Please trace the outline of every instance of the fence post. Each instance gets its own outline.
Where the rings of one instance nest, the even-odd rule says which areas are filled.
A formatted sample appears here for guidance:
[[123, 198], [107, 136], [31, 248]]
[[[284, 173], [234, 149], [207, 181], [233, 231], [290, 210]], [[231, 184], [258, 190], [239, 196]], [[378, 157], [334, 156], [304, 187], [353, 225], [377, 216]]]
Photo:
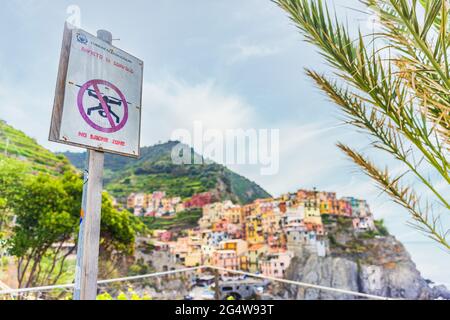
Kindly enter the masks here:
[[220, 275], [218, 270], [215, 270], [214, 275], [215, 273], [215, 300], [221, 300], [220, 293], [219, 283], [219, 279]]

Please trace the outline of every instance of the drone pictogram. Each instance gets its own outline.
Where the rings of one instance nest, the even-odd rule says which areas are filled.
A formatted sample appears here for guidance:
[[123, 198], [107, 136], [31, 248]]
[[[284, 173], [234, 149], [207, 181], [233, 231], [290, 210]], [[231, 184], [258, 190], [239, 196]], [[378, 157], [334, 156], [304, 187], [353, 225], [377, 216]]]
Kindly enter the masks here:
[[[113, 110], [111, 105], [122, 106], [122, 100], [118, 99], [117, 98], [105, 95], [102, 93], [100, 93], [103, 100], [107, 106], [107, 108], [111, 116], [114, 117], [116, 124], [120, 124], [120, 118]], [[98, 100], [99, 104], [96, 106], [87, 109], [87, 116], [91, 116], [93, 112], [97, 112], [98, 110], [99, 115], [104, 118], [108, 118], [107, 114], [103, 108], [101, 101], [95, 90], [91, 89], [87, 89], [88, 95], [89, 96], [94, 98]], [[83, 86], [76, 85], [80, 88]]]
[[[90, 126], [99, 131], [107, 133], [113, 133], [122, 129], [128, 121], [128, 106], [130, 103], [126, 101], [126, 99], [122, 92], [114, 85], [104, 80], [90, 80], [82, 86], [77, 85], [80, 89], [78, 96], [78, 108], [83, 118]], [[84, 106], [86, 92], [88, 97], [98, 100], [99, 104], [85, 108]], [[119, 98], [106, 94], [101, 92], [99, 87], [100, 85], [105, 86], [106, 89], [112, 89]], [[97, 112], [100, 117], [108, 120], [110, 127], [105, 127], [103, 123], [94, 117]], [[122, 111], [121, 113], [117, 107], [122, 107]]]

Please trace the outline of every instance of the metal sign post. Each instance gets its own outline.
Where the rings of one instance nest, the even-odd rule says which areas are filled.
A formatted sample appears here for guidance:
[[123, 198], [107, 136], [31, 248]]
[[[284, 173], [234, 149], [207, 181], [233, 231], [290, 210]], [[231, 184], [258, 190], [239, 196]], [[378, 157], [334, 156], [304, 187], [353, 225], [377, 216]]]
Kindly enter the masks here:
[[[85, 168], [80, 227], [78, 244], [74, 300], [95, 300], [97, 296], [98, 262], [101, 218], [101, 210], [103, 181], [104, 153], [91, 150], [87, 151]], [[102, 30], [97, 32], [98, 38], [112, 45], [112, 34]]]
[[106, 152], [135, 158], [139, 158], [143, 71], [143, 62], [135, 57], [113, 46], [111, 32], [99, 30], [96, 37], [80, 29], [66, 25], [64, 35], [49, 140], [55, 142], [86, 148], [87, 152], [78, 243], [74, 300], [95, 300], [97, 296], [98, 263], [100, 238], [104, 159]]
[[87, 181], [83, 190], [84, 208], [84, 218], [82, 218], [80, 229], [79, 246], [77, 252], [77, 261], [74, 300], [95, 300], [97, 296], [97, 287], [98, 265], [100, 234], [103, 180], [104, 153], [90, 150], [88, 153], [88, 164]]

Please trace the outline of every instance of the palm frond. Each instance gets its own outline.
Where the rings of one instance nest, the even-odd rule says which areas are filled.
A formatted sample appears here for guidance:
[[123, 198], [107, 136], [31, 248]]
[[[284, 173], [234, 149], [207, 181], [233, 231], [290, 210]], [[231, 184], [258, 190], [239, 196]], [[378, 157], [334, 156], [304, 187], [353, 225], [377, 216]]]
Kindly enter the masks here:
[[[438, 202], [450, 214], [449, 195], [438, 191], [428, 177], [424, 164], [424, 159], [437, 176], [450, 185], [450, 167], [448, 156], [450, 149], [450, 81], [448, 59], [448, 48], [450, 44], [450, 26], [448, 16], [449, 11], [447, 1], [440, 0], [367, 0], [362, 1], [379, 16], [383, 29], [375, 34], [362, 34], [360, 31], [354, 39], [347, 27], [331, 14], [323, 0], [275, 0], [277, 4], [288, 13], [291, 19], [309, 42], [319, 48], [319, 52], [333, 69], [338, 80], [332, 81], [325, 76], [310, 70], [306, 72], [328, 96], [346, 115], [346, 122], [371, 135], [374, 140], [372, 144], [375, 149], [386, 151], [409, 168], [409, 173], [434, 196], [433, 202]], [[417, 221], [426, 225], [426, 230], [431, 231], [432, 221], [423, 218], [427, 216], [428, 205], [421, 205], [406, 196], [412, 194], [412, 188], [396, 189], [401, 192], [395, 195], [388, 187], [387, 192], [398, 202], [401, 196], [404, 201], [409, 199], [409, 205], [417, 203], [413, 210], [409, 209]], [[373, 170], [372, 178], [378, 183], [384, 184], [387, 180]], [[363, 163], [356, 153], [350, 153], [350, 149], [341, 148], [356, 162]], [[364, 167], [368, 170], [370, 162]], [[435, 238], [441, 243], [442, 239]]]
[[385, 170], [381, 170], [374, 165], [371, 161], [361, 154], [342, 143], [338, 143], [338, 147], [371, 178], [376, 181], [379, 188], [391, 196], [395, 202], [402, 206], [410, 212], [414, 222], [414, 227], [438, 242], [450, 250], [450, 244], [447, 238], [448, 232], [441, 229], [440, 217], [432, 214], [429, 207], [421, 208], [419, 204], [420, 200], [418, 196], [411, 187], [401, 186], [400, 182], [403, 175], [396, 177], [392, 177], [387, 168]]

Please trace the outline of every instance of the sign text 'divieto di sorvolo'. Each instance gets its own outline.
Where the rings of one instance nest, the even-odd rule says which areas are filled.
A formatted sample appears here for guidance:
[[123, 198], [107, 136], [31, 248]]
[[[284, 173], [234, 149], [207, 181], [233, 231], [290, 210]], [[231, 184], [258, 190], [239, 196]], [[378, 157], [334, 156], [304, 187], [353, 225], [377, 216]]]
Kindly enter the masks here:
[[131, 55], [115, 47], [80, 29], [66, 27], [63, 44], [50, 137], [51, 141], [107, 152], [115, 153], [127, 156], [139, 157], [143, 69], [143, 62]]

